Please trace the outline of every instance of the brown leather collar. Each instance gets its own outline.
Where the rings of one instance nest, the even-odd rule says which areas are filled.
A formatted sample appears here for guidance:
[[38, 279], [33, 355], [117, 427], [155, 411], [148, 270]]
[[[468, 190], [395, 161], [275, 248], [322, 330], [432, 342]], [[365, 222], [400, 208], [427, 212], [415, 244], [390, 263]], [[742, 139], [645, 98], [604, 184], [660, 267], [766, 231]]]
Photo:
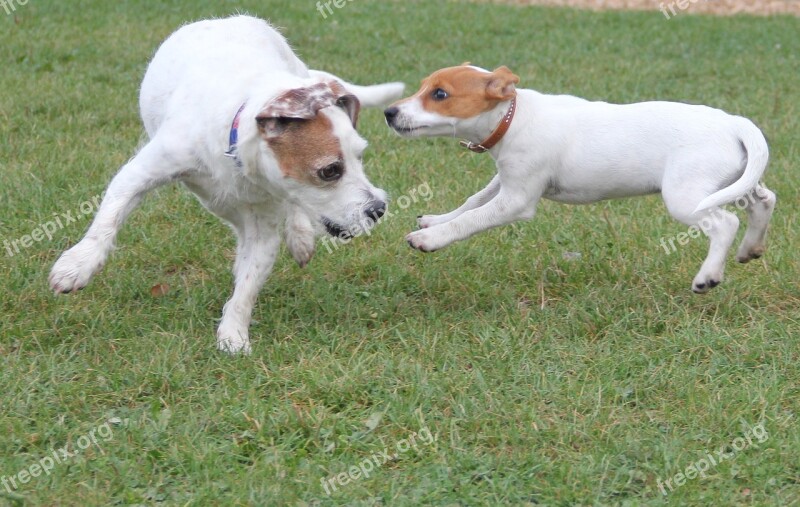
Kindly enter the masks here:
[[482, 142], [477, 144], [470, 141], [464, 140], [460, 141], [460, 145], [476, 153], [483, 153], [489, 150], [499, 142], [507, 132], [511, 124], [515, 114], [516, 106], [516, 96], [511, 102], [510, 106], [508, 111], [492, 134], [487, 139]]

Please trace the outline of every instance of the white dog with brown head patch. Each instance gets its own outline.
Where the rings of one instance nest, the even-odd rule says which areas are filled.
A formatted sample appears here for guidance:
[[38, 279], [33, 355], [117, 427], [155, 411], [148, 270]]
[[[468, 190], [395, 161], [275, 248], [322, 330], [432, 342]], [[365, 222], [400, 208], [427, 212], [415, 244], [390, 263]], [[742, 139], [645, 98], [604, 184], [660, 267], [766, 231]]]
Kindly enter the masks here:
[[540, 198], [573, 204], [592, 203], [600, 200], [660, 192], [671, 215], [679, 221], [702, 230], [710, 239], [709, 254], [693, 281], [692, 290], [702, 294], [722, 282], [726, 256], [740, 224], [736, 215], [720, 207], [742, 198], [750, 221], [736, 258], [745, 263], [764, 254], [767, 227], [776, 202], [776, 195], [759, 183], [768, 163], [768, 146], [762, 133], [750, 120], [708, 107], [669, 102], [648, 102], [623, 105], [595, 102], [571, 96], [553, 96], [515, 87], [520, 79], [504, 66], [492, 72], [465, 64], [437, 71], [422, 81], [420, 91], [384, 110], [388, 125], [403, 136], [458, 136], [467, 140], [461, 143], [473, 152], [489, 152], [496, 162], [497, 174], [488, 186], [451, 213], [419, 217], [420, 230], [406, 236], [412, 248], [431, 252], [490, 228], [533, 217]]
[[373, 225], [386, 211], [386, 194], [369, 183], [363, 171], [361, 157], [368, 143], [355, 130], [360, 106], [383, 105], [401, 96], [404, 87], [400, 82], [366, 87], [352, 85], [324, 72], [309, 70], [295, 55], [283, 37], [266, 22], [246, 15], [226, 19], [203, 21], [184, 26], [165, 41], [151, 61], [140, 89], [140, 108], [149, 141], [113, 178], [95, 218], [82, 241], [60, 256], [50, 275], [50, 286], [60, 294], [82, 289], [105, 262], [122, 223], [147, 192], [163, 184], [179, 180], [195, 193], [205, 207], [231, 225], [237, 236], [234, 294], [225, 306], [217, 334], [218, 348], [231, 353], [250, 352], [249, 327], [254, 302], [273, 266], [282, 236], [295, 260], [303, 267], [313, 256], [316, 232], [323, 230], [340, 237], [355, 235]]

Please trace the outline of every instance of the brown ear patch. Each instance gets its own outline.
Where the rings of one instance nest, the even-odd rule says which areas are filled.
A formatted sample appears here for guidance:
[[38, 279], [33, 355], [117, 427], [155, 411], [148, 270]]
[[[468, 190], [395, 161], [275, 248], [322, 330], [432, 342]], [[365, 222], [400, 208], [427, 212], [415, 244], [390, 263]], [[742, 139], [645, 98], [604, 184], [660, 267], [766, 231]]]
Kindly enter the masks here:
[[515, 85], [520, 81], [519, 77], [512, 73], [509, 68], [505, 66], [501, 66], [492, 72], [492, 77], [487, 86], [487, 95], [502, 101], [513, 99], [516, 95], [516, 89]]
[[[423, 80], [420, 90], [411, 98], [420, 97], [424, 109], [444, 116], [463, 119], [474, 117], [495, 107], [499, 102], [510, 100], [516, 96], [515, 84], [519, 82], [519, 78], [506, 67], [501, 67], [493, 72], [484, 72], [474, 68], [462, 65], [458, 67], [453, 67], [440, 70]], [[435, 100], [432, 93], [440, 88], [448, 94], [448, 98], [443, 100]]]
[[333, 134], [333, 124], [325, 114], [318, 114], [313, 119], [293, 121], [287, 123], [280, 134], [269, 137], [262, 135], [277, 159], [280, 168], [284, 175], [307, 184], [320, 185], [315, 173], [318, 169], [342, 159], [342, 155], [338, 138]]

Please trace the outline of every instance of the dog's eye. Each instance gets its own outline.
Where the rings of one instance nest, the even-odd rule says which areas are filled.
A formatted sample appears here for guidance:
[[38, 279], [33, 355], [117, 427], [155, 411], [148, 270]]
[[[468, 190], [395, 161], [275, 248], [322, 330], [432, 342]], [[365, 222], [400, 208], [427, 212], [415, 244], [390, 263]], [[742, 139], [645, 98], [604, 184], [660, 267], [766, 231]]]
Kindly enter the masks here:
[[441, 101], [446, 99], [450, 96], [449, 95], [446, 91], [440, 88], [437, 88], [432, 94], [432, 98], [437, 101]]
[[329, 182], [335, 181], [341, 178], [344, 172], [344, 168], [342, 162], [336, 162], [324, 168], [320, 169], [317, 173], [318, 176], [322, 181]]

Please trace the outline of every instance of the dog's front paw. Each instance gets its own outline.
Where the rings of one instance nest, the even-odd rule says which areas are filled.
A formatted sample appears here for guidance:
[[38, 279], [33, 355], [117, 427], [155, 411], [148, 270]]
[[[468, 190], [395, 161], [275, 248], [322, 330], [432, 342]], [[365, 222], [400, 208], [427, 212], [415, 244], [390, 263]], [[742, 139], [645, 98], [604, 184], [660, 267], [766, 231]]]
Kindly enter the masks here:
[[417, 218], [417, 222], [420, 229], [424, 229], [428, 228], [447, 222], [446, 215], [424, 215]]
[[718, 273], [707, 275], [701, 273], [693, 280], [692, 291], [698, 294], [704, 294], [708, 292], [713, 288], [719, 285], [723, 279], [722, 273]]
[[241, 331], [234, 328], [227, 328], [223, 323], [218, 330], [217, 335], [217, 349], [231, 355], [250, 355], [252, 351], [250, 341], [247, 332], [242, 333]]
[[424, 229], [410, 233], [406, 236], [406, 240], [411, 247], [415, 249], [426, 253], [433, 252], [446, 245], [436, 239], [436, 233], [431, 233], [432, 229]]
[[292, 210], [287, 218], [286, 227], [284, 234], [287, 248], [299, 266], [303, 268], [309, 263], [315, 252], [315, 234], [313, 225], [309, 217], [298, 208]]
[[49, 276], [49, 286], [57, 293], [70, 293], [84, 288], [89, 282], [94, 274], [101, 269], [105, 261], [105, 254], [101, 246], [94, 241], [84, 239], [72, 248], [64, 252], [55, 263]]
[[287, 246], [293, 258], [300, 268], [305, 268], [312, 258], [315, 252], [315, 246], [313, 242], [299, 241], [295, 241], [293, 242], [287, 242]]
[[287, 248], [298, 265], [303, 268], [310, 262], [315, 252], [315, 237], [313, 230], [300, 233], [287, 234], [286, 239]]

